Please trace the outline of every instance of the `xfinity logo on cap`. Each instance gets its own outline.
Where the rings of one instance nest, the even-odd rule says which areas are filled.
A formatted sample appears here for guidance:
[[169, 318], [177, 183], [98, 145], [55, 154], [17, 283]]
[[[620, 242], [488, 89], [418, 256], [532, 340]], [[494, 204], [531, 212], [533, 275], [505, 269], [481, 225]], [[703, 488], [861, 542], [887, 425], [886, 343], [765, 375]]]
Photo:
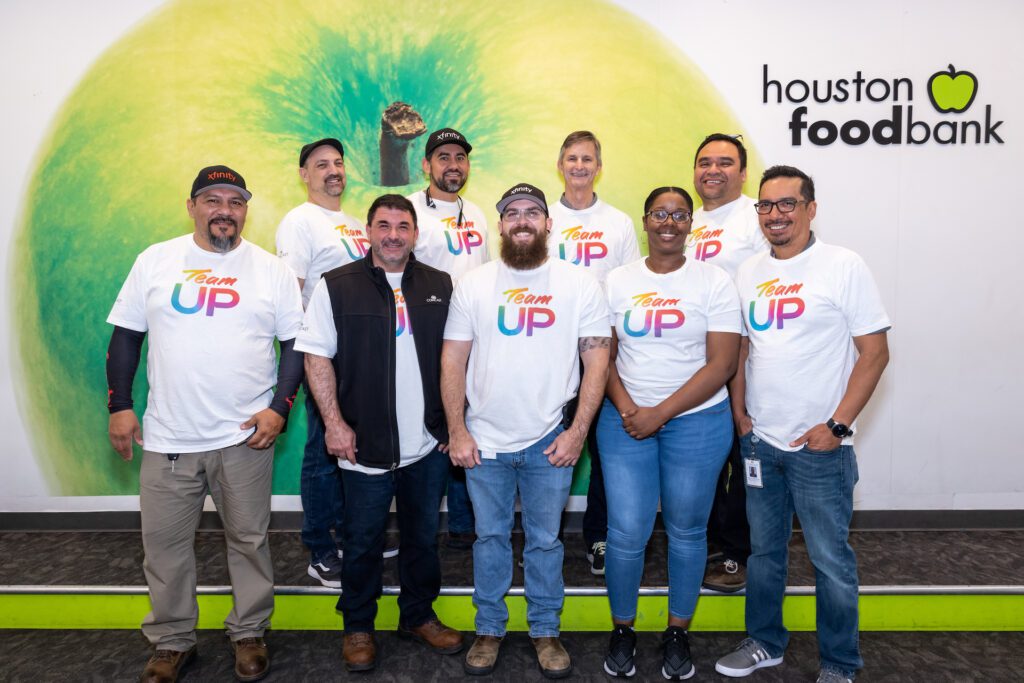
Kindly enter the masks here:
[[450, 139], [448, 138], [460, 139], [462, 135], [452, 132], [442, 132], [437, 135], [437, 139]]
[[227, 179], [237, 183], [237, 177], [231, 173], [219, 171], [208, 173], [207, 180]]
[[512, 195], [515, 194], [521, 194], [523, 193], [532, 194], [533, 190], [527, 186], [521, 186], [512, 189], [508, 194]]
[[[915, 112], [915, 82], [910, 76], [865, 78], [862, 70], [856, 70], [853, 76], [806, 80], [798, 78], [787, 81], [769, 74], [769, 65], [763, 64], [762, 104], [795, 104], [788, 125], [792, 147], [808, 143], [817, 146], [827, 146], [839, 141], [851, 146], [860, 146], [871, 141], [880, 145], [922, 145], [930, 142], [941, 145], [1004, 144], [999, 129], [1004, 122], [994, 119], [991, 103], [986, 105], [973, 121], [960, 116], [974, 104], [979, 88], [978, 78], [969, 71], [959, 70], [952, 64], [919, 81], [918, 95], [923, 88], [934, 112], [918, 104]], [[889, 107], [878, 112], [878, 119], [871, 121], [855, 118], [844, 121], [836, 121], [822, 117], [825, 111], [836, 112], [836, 104], [892, 103]], [[815, 104], [828, 106], [813, 109]], [[942, 115], [941, 120], [928, 118]]]

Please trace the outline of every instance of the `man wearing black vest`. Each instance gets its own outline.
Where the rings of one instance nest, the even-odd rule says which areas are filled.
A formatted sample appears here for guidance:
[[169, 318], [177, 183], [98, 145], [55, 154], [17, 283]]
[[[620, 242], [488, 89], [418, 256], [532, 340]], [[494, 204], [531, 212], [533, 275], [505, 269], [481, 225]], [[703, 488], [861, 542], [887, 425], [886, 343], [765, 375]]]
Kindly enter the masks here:
[[447, 429], [440, 393], [440, 356], [452, 287], [450, 275], [418, 262], [411, 253], [418, 235], [415, 208], [400, 195], [384, 195], [375, 200], [369, 209], [365, 231], [371, 247], [365, 258], [326, 273], [313, 292], [295, 348], [306, 353], [307, 379], [324, 421], [327, 452], [338, 458], [345, 495], [343, 593], [337, 604], [345, 620], [343, 659], [348, 671], [368, 671], [376, 666], [376, 646], [373, 635], [378, 600], [382, 591], [382, 553], [391, 501], [395, 497], [400, 538], [399, 571], [401, 585], [399, 635], [419, 640], [441, 654], [453, 654], [463, 649], [462, 634], [440, 623], [431, 606], [440, 592], [441, 579], [436, 537], [440, 505], [448, 475]]

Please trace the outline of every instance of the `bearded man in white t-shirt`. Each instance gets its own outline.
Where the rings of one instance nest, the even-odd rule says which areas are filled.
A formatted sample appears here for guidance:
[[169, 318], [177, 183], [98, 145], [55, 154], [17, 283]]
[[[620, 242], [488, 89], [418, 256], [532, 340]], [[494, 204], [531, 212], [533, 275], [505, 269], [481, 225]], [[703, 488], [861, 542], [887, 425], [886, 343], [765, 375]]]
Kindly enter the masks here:
[[[453, 464], [467, 468], [467, 482], [476, 515], [476, 540], [473, 549], [476, 640], [466, 656], [464, 671], [475, 676], [493, 672], [509, 616], [504, 600], [512, 579], [511, 537], [517, 491], [521, 502], [525, 539], [524, 560], [527, 618], [539, 665], [546, 677], [565, 677], [572, 671], [571, 659], [559, 641], [561, 611], [564, 599], [562, 575], [563, 547], [558, 537], [562, 511], [568, 498], [572, 474], [604, 390], [608, 372], [610, 329], [606, 300], [597, 281], [584, 270], [548, 256], [546, 238], [552, 226], [543, 192], [526, 182], [509, 189], [497, 204], [501, 237], [501, 258], [467, 273], [457, 284], [445, 330], [442, 357], [442, 395], [450, 432], [449, 453]], [[580, 358], [584, 369], [580, 380]]]
[[[693, 214], [693, 227], [687, 239], [685, 250], [687, 257], [722, 267], [734, 280], [739, 265], [751, 256], [768, 251], [768, 245], [762, 233], [753, 207], [755, 200], [741, 193], [747, 177], [747, 152], [740, 137], [714, 132], [704, 139], [695, 153], [693, 185], [703, 204]], [[710, 589], [729, 593], [741, 590], [746, 584], [746, 562], [750, 552], [749, 528], [746, 517], [745, 498], [738, 442], [734, 440], [728, 459], [718, 480], [707, 529], [709, 556], [702, 585]]]
[[[299, 175], [307, 189], [307, 201], [288, 212], [276, 230], [277, 255], [292, 268], [301, 288], [304, 309], [307, 305], [323, 273], [362, 258], [367, 253], [368, 243], [362, 223], [341, 209], [341, 201], [346, 185], [344, 147], [337, 138], [326, 138], [303, 145], [299, 155]], [[341, 588], [341, 542], [344, 499], [337, 472], [336, 461], [325, 450], [323, 421], [307, 386], [306, 395], [307, 433], [300, 475], [300, 493], [303, 510], [301, 537], [310, 554], [306, 573], [328, 588]]]
[[[557, 167], [564, 180], [564, 191], [559, 201], [551, 207], [552, 230], [548, 245], [549, 256], [589, 270], [603, 287], [609, 273], [614, 269], [638, 260], [641, 256], [634, 224], [627, 214], [599, 199], [594, 187], [602, 166], [601, 145], [597, 137], [590, 131], [581, 130], [570, 133], [564, 140], [560, 149]], [[590, 459], [590, 474], [585, 512], [582, 523], [582, 535], [591, 573], [604, 576], [608, 520], [606, 497], [596, 434], [597, 416], [587, 437], [587, 448]]]
[[[416, 210], [420, 232], [414, 253], [421, 262], [448, 273], [454, 284], [468, 271], [489, 261], [487, 220], [479, 207], [460, 195], [470, 176], [472, 145], [458, 130], [443, 127], [427, 136], [421, 167], [428, 180], [427, 188], [408, 195]], [[448, 533], [446, 544], [448, 548], [464, 551], [471, 549], [475, 539], [473, 510], [468, 495], [464, 471], [452, 465], [447, 490]]]
[[[235, 653], [237, 679], [252, 682], [266, 676], [271, 663], [264, 637], [274, 606], [272, 566], [268, 540], [274, 442], [283, 427], [302, 376], [302, 356], [292, 349], [302, 318], [301, 297], [289, 268], [277, 258], [241, 237], [251, 196], [241, 175], [226, 166], [211, 166], [199, 171], [186, 204], [195, 232], [151, 246], [137, 258], [107, 319], [114, 327], [107, 356], [109, 435], [112, 445], [125, 461], [133, 458], [133, 442], [143, 447], [139, 496], [146, 577], [151, 608], [141, 628], [155, 650], [142, 675], [142, 681], [173, 681], [195, 655], [198, 609], [196, 598], [195, 534], [208, 490], [224, 526], [234, 605], [224, 622]], [[146, 336], [149, 395], [141, 429], [133, 408], [132, 385]], [[274, 345], [280, 339], [281, 359], [278, 365]]]
[[819, 683], [851, 682], [863, 664], [858, 645], [858, 584], [856, 558], [848, 540], [858, 470], [853, 445], [856, 418], [868, 402], [888, 361], [887, 331], [891, 325], [873, 278], [862, 258], [848, 249], [823, 243], [810, 229], [817, 207], [812, 179], [797, 168], [776, 165], [763, 173], [756, 210], [771, 252], [751, 257], [741, 265], [736, 280], [744, 315], [745, 337], [741, 343], [740, 368], [728, 387], [742, 452], [752, 550], [748, 561], [745, 620], [748, 638], [715, 665], [718, 672], [731, 677], [744, 677], [759, 668], [780, 664], [789, 639], [781, 617], [793, 515], [797, 514], [816, 577], [817, 632], [820, 663]]

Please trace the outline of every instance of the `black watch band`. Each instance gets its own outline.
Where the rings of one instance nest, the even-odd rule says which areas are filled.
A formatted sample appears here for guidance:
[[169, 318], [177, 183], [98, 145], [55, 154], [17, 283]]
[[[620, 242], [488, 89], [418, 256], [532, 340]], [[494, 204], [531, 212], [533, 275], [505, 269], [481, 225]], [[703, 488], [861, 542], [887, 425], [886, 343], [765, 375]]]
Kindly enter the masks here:
[[846, 424], [838, 423], [830, 417], [826, 424], [826, 425], [831, 431], [834, 436], [841, 439], [853, 435], [853, 432]]

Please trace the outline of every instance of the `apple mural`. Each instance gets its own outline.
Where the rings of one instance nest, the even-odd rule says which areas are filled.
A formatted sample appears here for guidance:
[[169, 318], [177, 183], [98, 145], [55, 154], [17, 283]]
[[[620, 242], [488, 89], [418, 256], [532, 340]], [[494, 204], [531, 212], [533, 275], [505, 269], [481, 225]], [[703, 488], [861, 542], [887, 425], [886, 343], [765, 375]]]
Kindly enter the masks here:
[[[409, 103], [430, 130], [450, 125], [464, 133], [474, 146], [472, 178], [464, 194], [487, 210], [511, 183], [528, 180], [556, 198], [562, 186], [554, 164], [565, 134], [585, 127], [603, 139], [605, 169], [597, 190], [603, 198], [639, 219], [644, 196], [655, 185], [689, 185], [693, 149], [708, 132], [742, 130], [706, 77], [655, 29], [607, 2], [554, 3], [532, 0], [509, 4], [342, 1], [256, 2], [244, 6], [181, 0], [159, 10], [100, 57], [62, 107], [30, 180], [12, 253], [11, 287], [21, 409], [37, 460], [55, 495], [136, 494], [138, 463], [128, 467], [113, 452], [106, 438], [104, 355], [111, 330], [104, 320], [134, 259], [147, 245], [191, 231], [184, 204], [196, 169], [222, 162], [243, 172], [253, 193], [244, 234], [250, 240], [273, 251], [275, 229], [283, 214], [306, 198], [296, 172], [297, 151], [305, 142], [333, 135], [345, 142], [348, 183], [343, 206], [360, 217], [374, 197], [385, 192], [410, 193], [426, 184], [419, 168], [422, 138], [408, 146], [411, 183], [394, 188], [380, 184], [381, 114], [393, 103]], [[274, 494], [297, 494], [306, 418], [300, 400], [278, 445]], [[143, 411], [147, 389], [144, 359], [135, 383], [136, 410]], [[585, 465], [572, 493], [585, 493]], [[749, 177], [758, 178], [762, 168], [753, 157]]]
[[937, 111], [944, 113], [961, 113], [967, 110], [973, 102], [977, 92], [978, 80], [970, 71], [957, 71], [951, 63], [946, 71], [937, 72], [929, 78], [927, 91], [931, 102]]

